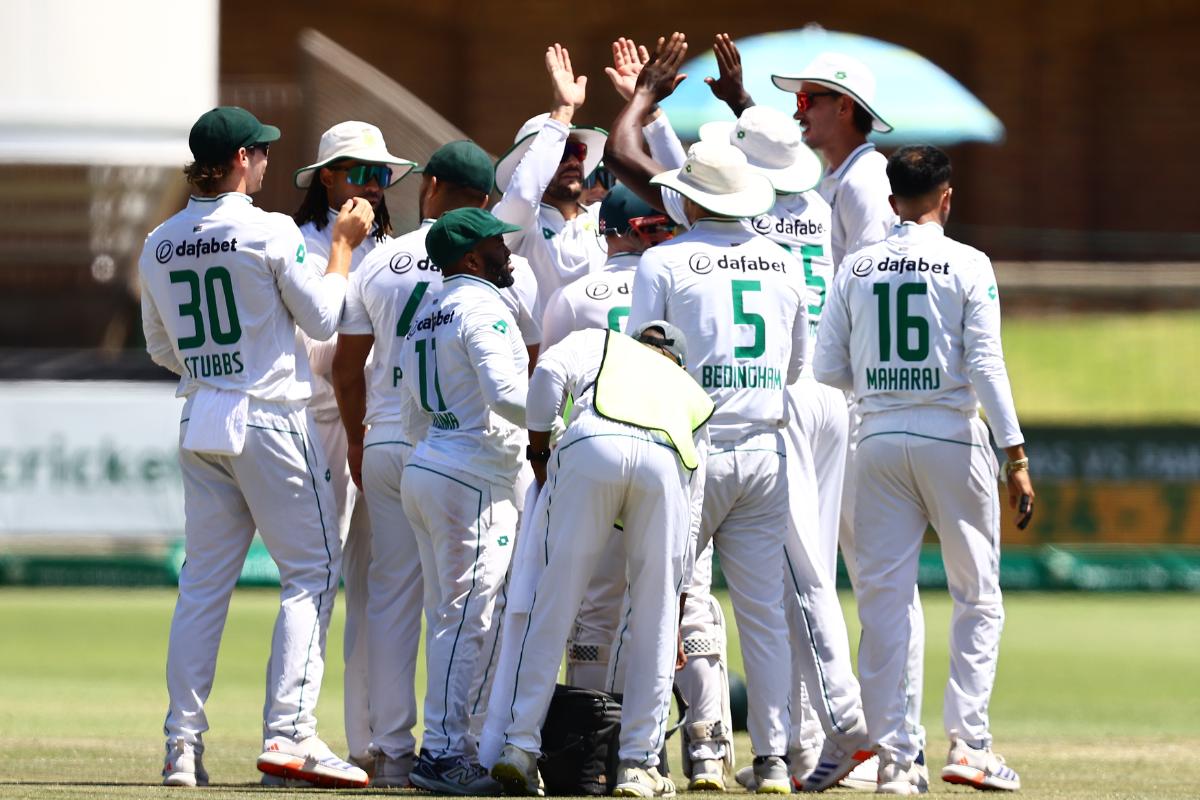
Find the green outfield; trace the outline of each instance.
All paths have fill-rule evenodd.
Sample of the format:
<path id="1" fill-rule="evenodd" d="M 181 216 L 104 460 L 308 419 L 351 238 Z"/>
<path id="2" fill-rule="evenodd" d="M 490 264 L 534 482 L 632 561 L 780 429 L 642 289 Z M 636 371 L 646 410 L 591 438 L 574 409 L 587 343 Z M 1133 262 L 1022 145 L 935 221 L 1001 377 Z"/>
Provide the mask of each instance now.
<path id="1" fill-rule="evenodd" d="M 1200 781 L 1200 694 L 1195 690 L 1200 624 L 1196 598 L 1184 595 L 1019 595 L 1011 596 L 992 715 L 998 748 L 1022 774 L 1026 798 L 1195 798 Z M 0 798 L 161 797 L 173 792 L 156 785 L 161 761 L 161 723 L 165 709 L 164 654 L 174 595 L 165 590 L 2 589 L 0 603 Z M 253 762 L 258 751 L 264 673 L 276 600 L 273 591 L 241 590 L 233 600 L 209 711 L 206 764 L 218 786 L 204 792 L 206 797 L 262 796 Z M 926 595 L 928 627 L 925 721 L 930 731 L 930 759 L 936 761 L 945 747 L 940 721 L 941 689 L 946 673 L 946 633 L 951 608 L 943 593 Z M 329 642 L 330 662 L 319 712 L 322 732 L 337 751 L 345 749 L 341 729 L 341 606 Z M 972 793 L 935 782 L 934 793 Z M 748 756 L 748 742 L 739 738 L 739 757 Z M 733 666 L 741 667 L 734 647 Z"/>
<path id="2" fill-rule="evenodd" d="M 1200 312 L 1155 312 L 1122 314 L 1011 315 L 1003 321 L 1004 348 L 1018 411 L 1024 423 L 1115 424 L 1158 423 L 1200 423 L 1200 373 L 1186 366 L 1200 349 Z"/>

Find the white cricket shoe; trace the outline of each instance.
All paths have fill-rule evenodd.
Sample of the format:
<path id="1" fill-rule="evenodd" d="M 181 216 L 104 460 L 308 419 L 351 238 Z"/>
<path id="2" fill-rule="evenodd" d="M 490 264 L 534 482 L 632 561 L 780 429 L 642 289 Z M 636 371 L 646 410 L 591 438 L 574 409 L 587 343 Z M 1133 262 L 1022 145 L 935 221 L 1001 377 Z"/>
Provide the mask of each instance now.
<path id="1" fill-rule="evenodd" d="M 877 775 L 876 793 L 905 796 L 914 796 L 926 792 L 928 788 L 921 790 L 919 783 L 919 775 L 914 765 L 903 765 L 897 762 L 880 757 Z"/>
<path id="2" fill-rule="evenodd" d="M 506 795 L 530 796 L 545 797 L 544 785 L 537 766 L 538 755 L 507 743 L 490 772 L 492 779 L 498 782 Z"/>
<path id="3" fill-rule="evenodd" d="M 857 790 L 874 792 L 876 790 L 879 765 L 878 756 L 874 756 L 856 765 L 837 785 L 843 787 Z"/>
<path id="4" fill-rule="evenodd" d="M 341 759 L 316 735 L 297 741 L 282 737 L 272 737 L 265 742 L 264 750 L 257 760 L 257 767 L 261 772 L 278 777 L 305 781 L 318 786 L 330 788 L 362 788 L 368 785 L 369 779 L 365 771 Z"/>
<path id="5" fill-rule="evenodd" d="M 672 780 L 661 775 L 656 767 L 639 762 L 624 760 L 619 763 L 617 774 L 617 782 L 613 791 L 613 796 L 624 797 L 675 797 L 676 787 Z"/>
<path id="6" fill-rule="evenodd" d="M 412 788 L 412 783 L 409 776 L 414 766 L 415 759 L 414 754 L 409 753 L 393 758 L 379 752 L 374 758 L 374 767 L 371 777 L 371 788 Z"/>
<path id="7" fill-rule="evenodd" d="M 760 756 L 754 758 L 752 767 L 755 783 L 755 792 L 761 794 L 791 794 L 791 778 L 789 774 L 787 762 L 781 756 Z"/>
<path id="8" fill-rule="evenodd" d="M 861 735 L 839 743 L 829 736 L 825 740 L 816 767 L 805 777 L 802 790 L 806 792 L 818 792 L 823 791 L 837 784 L 861 763 L 871 758 L 875 754 L 868 748 L 869 742 L 864 728 Z"/>
<path id="9" fill-rule="evenodd" d="M 738 769 L 735 774 L 735 781 L 741 786 L 751 792 L 755 791 L 757 784 L 752 765 L 748 765 Z"/>
<path id="10" fill-rule="evenodd" d="M 692 774 L 689 780 L 688 791 L 707 791 L 724 792 L 726 788 L 724 774 L 724 759 L 697 759 L 692 762 Z"/>
<path id="11" fill-rule="evenodd" d="M 1020 779 L 1018 773 L 1006 766 L 1004 759 L 989 748 L 975 749 L 959 739 L 952 740 L 946 764 L 941 773 L 942 780 L 948 783 L 966 785 L 982 790 L 994 790 L 1015 791 L 1020 789 Z"/>
<path id="12" fill-rule="evenodd" d="M 209 778 L 202 761 L 203 745 L 189 743 L 177 739 L 166 743 L 166 753 L 162 771 L 163 785 L 188 787 L 205 786 L 209 785 Z"/>

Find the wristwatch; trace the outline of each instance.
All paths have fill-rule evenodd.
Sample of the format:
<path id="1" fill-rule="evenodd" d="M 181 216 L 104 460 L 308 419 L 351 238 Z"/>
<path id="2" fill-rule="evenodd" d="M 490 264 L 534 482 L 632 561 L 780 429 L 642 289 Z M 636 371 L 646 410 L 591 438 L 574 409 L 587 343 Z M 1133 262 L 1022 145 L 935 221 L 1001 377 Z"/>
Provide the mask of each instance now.
<path id="1" fill-rule="evenodd" d="M 531 445 L 527 445 L 526 452 L 526 459 L 531 462 L 545 462 L 549 460 L 551 454 L 551 450 L 547 448 L 539 449 L 534 449 Z"/>

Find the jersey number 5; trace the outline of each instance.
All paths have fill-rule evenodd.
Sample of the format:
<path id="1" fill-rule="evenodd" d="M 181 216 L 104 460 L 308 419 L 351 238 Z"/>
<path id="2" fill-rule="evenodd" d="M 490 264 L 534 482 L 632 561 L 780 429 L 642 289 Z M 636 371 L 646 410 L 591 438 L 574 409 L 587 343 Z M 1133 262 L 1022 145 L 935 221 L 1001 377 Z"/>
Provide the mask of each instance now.
<path id="1" fill-rule="evenodd" d="M 901 360 L 912 362 L 924 361 L 929 356 L 929 324 L 927 319 L 918 314 L 910 314 L 909 299 L 914 295 L 928 295 L 928 285 L 924 283 L 906 283 L 898 286 L 896 294 L 896 315 L 895 328 L 896 352 Z M 872 287 L 878 301 L 879 361 L 885 362 L 891 361 L 892 324 L 891 319 L 890 283 L 878 282 Z M 911 342 L 914 332 L 916 340 L 914 347 Z"/>
<path id="2" fill-rule="evenodd" d="M 238 342 L 242 335 L 235 302 L 231 276 L 224 266 L 214 266 L 205 271 L 203 279 L 193 270 L 179 270 L 168 273 L 171 284 L 185 283 L 189 289 L 189 299 L 178 306 L 181 317 L 192 317 L 194 324 L 194 334 L 178 339 L 179 350 L 193 349 L 203 346 L 206 341 L 206 329 L 205 316 L 201 310 L 201 282 L 204 289 L 203 296 L 207 312 L 209 337 L 216 345 L 230 345 Z M 221 291 L 227 327 L 223 331 L 217 294 L 218 285 Z"/>
<path id="3" fill-rule="evenodd" d="M 753 343 L 749 346 L 735 346 L 734 351 L 735 358 L 756 358 L 762 355 L 765 351 L 766 324 L 764 319 L 760 314 L 744 311 L 744 293 L 761 291 L 761 281 L 735 280 L 731 282 L 733 309 L 733 322 L 737 325 L 751 325 L 754 329 L 754 336 Z"/>

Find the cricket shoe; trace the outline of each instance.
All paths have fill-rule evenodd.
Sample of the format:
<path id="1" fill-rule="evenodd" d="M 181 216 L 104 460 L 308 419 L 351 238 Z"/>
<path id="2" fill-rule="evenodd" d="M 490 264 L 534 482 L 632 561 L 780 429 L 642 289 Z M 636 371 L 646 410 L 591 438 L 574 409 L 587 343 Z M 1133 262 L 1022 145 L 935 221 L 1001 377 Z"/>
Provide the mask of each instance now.
<path id="1" fill-rule="evenodd" d="M 314 788 L 316 785 L 308 781 L 291 778 L 286 778 L 271 774 L 263 773 L 260 780 L 260 785 L 265 787 L 280 788 Z"/>
<path id="2" fill-rule="evenodd" d="M 501 785 L 504 794 L 508 795 L 545 797 L 544 785 L 537 767 L 537 755 L 510 744 L 506 744 L 491 771 L 491 777 Z"/>
<path id="3" fill-rule="evenodd" d="M 802 791 L 809 792 L 818 792 L 823 791 L 837 784 L 849 774 L 859 764 L 871 758 L 875 754 L 868 747 L 869 742 L 864 728 L 860 736 L 840 743 L 828 736 L 825 740 L 816 766 L 804 779 Z"/>
<path id="4" fill-rule="evenodd" d="M 388 756 L 383 753 L 378 753 L 374 760 L 374 767 L 371 779 L 371 788 L 412 788 L 410 775 L 414 767 L 415 759 L 413 753 L 407 753 L 394 758 Z"/>
<path id="5" fill-rule="evenodd" d="M 691 766 L 692 773 L 689 780 L 688 791 L 708 791 L 725 792 L 724 765 L 724 759 L 695 759 Z"/>
<path id="6" fill-rule="evenodd" d="M 876 793 L 906 796 L 914 796 L 928 792 L 927 784 L 925 789 L 921 789 L 919 773 L 914 765 L 904 765 L 880 757 L 877 778 Z"/>
<path id="7" fill-rule="evenodd" d="M 762 794 L 791 794 L 791 779 L 789 774 L 787 762 L 782 756 L 771 756 L 759 756 L 754 758 L 752 769 L 755 783 L 755 792 Z"/>
<path id="8" fill-rule="evenodd" d="M 951 744 L 946 764 L 941 773 L 942 780 L 948 783 L 966 785 L 982 790 L 994 790 L 1015 791 L 1020 789 L 1020 779 L 1018 773 L 1006 766 L 1003 757 L 996 754 L 988 747 L 977 749 L 970 746 L 960 739 L 954 739 Z"/>
<path id="9" fill-rule="evenodd" d="M 264 750 L 257 760 L 257 767 L 261 772 L 281 778 L 305 781 L 316 786 L 331 788 L 362 788 L 368 785 L 369 779 L 365 771 L 337 757 L 320 738 L 314 735 L 298 741 L 283 737 L 272 737 L 266 741 Z"/>
<path id="10" fill-rule="evenodd" d="M 495 795 L 500 792 L 500 786 L 479 763 L 464 755 L 449 755 L 437 758 L 432 757 L 428 751 L 422 750 L 409 776 L 411 783 L 418 788 L 437 793 L 464 796 Z"/>
<path id="11" fill-rule="evenodd" d="M 166 754 L 162 771 L 163 785 L 188 787 L 205 786 L 209 785 L 209 778 L 202 761 L 203 745 L 188 743 L 179 739 L 166 742 Z"/>
<path id="12" fill-rule="evenodd" d="M 613 796 L 624 797 L 675 797 L 676 787 L 672 780 L 661 775 L 656 766 L 629 760 L 622 760 L 618 766 L 617 781 L 613 791 Z"/>
<path id="13" fill-rule="evenodd" d="M 857 790 L 874 792 L 876 790 L 879 765 L 878 756 L 872 754 L 872 757 L 856 765 L 837 785 L 843 787 Z"/>

